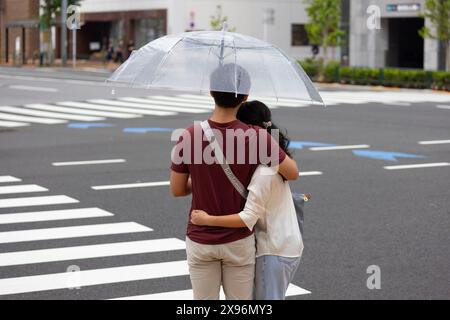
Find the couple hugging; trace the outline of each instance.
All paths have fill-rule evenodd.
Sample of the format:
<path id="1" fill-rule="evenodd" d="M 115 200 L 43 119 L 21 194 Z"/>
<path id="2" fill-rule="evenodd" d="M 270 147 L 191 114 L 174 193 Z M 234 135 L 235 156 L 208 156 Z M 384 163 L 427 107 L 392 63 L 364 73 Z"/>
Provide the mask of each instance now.
<path id="1" fill-rule="evenodd" d="M 272 122 L 270 109 L 260 101 L 247 102 L 251 81 L 247 71 L 238 65 L 230 63 L 220 66 L 212 72 L 210 79 L 210 93 L 215 102 L 215 109 L 209 120 L 194 125 L 184 130 L 172 152 L 170 185 L 173 196 L 178 197 L 192 195 L 192 204 L 189 213 L 186 242 L 187 260 L 195 300 L 218 299 L 221 285 L 228 300 L 261 300 L 284 299 L 287 288 L 294 276 L 299 264 L 303 249 L 303 244 L 288 180 L 296 180 L 299 175 L 298 168 L 288 149 L 289 141 Z"/>

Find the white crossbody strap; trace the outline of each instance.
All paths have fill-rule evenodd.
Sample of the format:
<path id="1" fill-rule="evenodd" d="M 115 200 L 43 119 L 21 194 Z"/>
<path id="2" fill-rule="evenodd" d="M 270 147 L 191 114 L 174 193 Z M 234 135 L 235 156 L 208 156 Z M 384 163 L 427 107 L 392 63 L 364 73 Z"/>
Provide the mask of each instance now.
<path id="1" fill-rule="evenodd" d="M 213 131 L 210 126 L 208 121 L 206 120 L 201 122 L 201 126 L 205 135 L 205 136 L 212 147 L 214 151 L 215 157 L 218 162 L 221 166 L 224 172 L 231 183 L 241 196 L 246 200 L 248 194 L 246 189 L 243 185 L 237 178 L 232 171 L 229 164 L 228 164 L 221 148 L 217 141 Z"/>

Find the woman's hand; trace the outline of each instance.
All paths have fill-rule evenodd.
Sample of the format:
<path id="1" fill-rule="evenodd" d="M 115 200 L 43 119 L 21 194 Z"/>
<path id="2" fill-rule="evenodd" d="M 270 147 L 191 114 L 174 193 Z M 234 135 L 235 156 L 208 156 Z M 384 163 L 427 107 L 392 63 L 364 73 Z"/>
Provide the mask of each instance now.
<path id="1" fill-rule="evenodd" d="M 211 216 L 206 212 L 202 210 L 193 210 L 191 213 L 191 221 L 194 225 L 198 225 L 203 226 L 208 225 L 209 220 Z"/>

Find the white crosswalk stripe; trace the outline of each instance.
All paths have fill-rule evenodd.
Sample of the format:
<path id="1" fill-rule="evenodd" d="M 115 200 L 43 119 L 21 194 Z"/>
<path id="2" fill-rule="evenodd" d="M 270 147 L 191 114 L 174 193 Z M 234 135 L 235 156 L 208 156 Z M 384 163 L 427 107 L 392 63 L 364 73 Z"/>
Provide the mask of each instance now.
<path id="1" fill-rule="evenodd" d="M 56 124 L 67 123 L 67 121 L 65 120 L 54 119 L 37 117 L 25 116 L 23 116 L 11 114 L 0 112 L 0 120 L 9 120 L 22 122 L 26 122 L 44 124 Z"/>
<path id="2" fill-rule="evenodd" d="M 196 103 L 194 104 L 203 107 L 201 108 L 213 109 L 214 107 L 214 102 L 212 98 L 208 100 L 197 100 L 191 99 L 193 100 L 187 100 L 186 98 L 182 98 L 178 96 L 148 96 L 147 98 L 156 100 L 161 101 L 159 100 L 168 101 L 180 102 L 182 103 L 187 101 L 191 101 Z"/>
<path id="3" fill-rule="evenodd" d="M 56 239 L 61 239 L 102 235 L 106 235 L 128 233 L 153 231 L 149 228 L 134 222 L 124 222 L 122 223 L 115 223 L 91 225 L 76 226 L 55 228 L 37 229 L 13 231 L 0 232 L 0 243 L 7 243 L 22 242 L 43 240 Z"/>
<path id="4" fill-rule="evenodd" d="M 143 295 L 136 296 L 132 296 L 110 299 L 113 300 L 193 300 L 193 290 L 178 290 L 180 291 L 175 291 L 159 293 Z M 288 297 L 307 294 L 310 294 L 311 292 L 292 284 L 290 284 L 287 290 L 286 295 Z M 220 299 L 224 301 L 225 297 L 223 290 L 221 290 L 220 295 Z"/>
<path id="5" fill-rule="evenodd" d="M 0 183 L 7 183 L 14 182 L 18 182 L 23 181 L 19 178 L 18 178 L 11 176 L 0 176 Z"/>
<path id="6" fill-rule="evenodd" d="M 176 112 L 197 113 L 201 113 L 205 112 L 198 109 L 183 108 L 177 107 L 167 107 L 154 105 L 143 103 L 130 102 L 113 100 L 97 99 L 89 100 L 89 102 L 95 103 L 115 106 L 122 107 L 141 108 L 145 110 L 155 110 L 155 112 L 163 112 L 164 110 Z M 131 99 L 137 99 L 135 98 L 128 98 Z"/>
<path id="7" fill-rule="evenodd" d="M 102 111 L 86 110 L 76 108 L 57 106 L 46 104 L 29 104 L 24 106 L 28 108 L 43 110 L 50 111 L 70 113 L 85 115 L 88 115 L 104 117 L 115 118 L 128 119 L 141 117 L 142 115 L 111 112 Z"/>
<path id="8" fill-rule="evenodd" d="M 166 111 L 147 110 L 136 108 L 129 108 L 113 106 L 97 104 L 93 103 L 77 102 L 72 102 L 59 102 L 56 104 L 63 106 L 75 107 L 79 108 L 99 110 L 127 113 L 136 114 L 146 115 L 159 116 L 164 116 L 175 115 L 178 113 Z"/>
<path id="9" fill-rule="evenodd" d="M 184 241 L 174 238 L 162 239 L 124 242 L 81 246 L 47 249 L 24 251 L 16 252 L 0 253 L 0 266 L 8 266 L 50 262 L 107 257 L 136 254 L 151 253 L 157 252 L 181 250 L 185 249 L 185 245 Z"/>
<path id="10" fill-rule="evenodd" d="M 24 207 L 31 206 L 52 205 L 61 204 L 78 203 L 79 201 L 75 199 L 68 197 L 64 195 L 55 195 L 53 196 L 29 197 L 14 198 L 6 199 L 0 199 L 0 208 Z"/>
<path id="11" fill-rule="evenodd" d="M 37 185 L 31 184 L 27 185 L 23 185 L 7 186 L 0 186 L 0 195 L 7 194 L 25 193 L 40 192 L 48 191 L 48 189 L 42 187 Z"/>
<path id="12" fill-rule="evenodd" d="M 0 107 L 0 111 L 21 114 L 29 116 L 33 116 L 53 118 L 60 119 L 70 120 L 83 121 L 101 121 L 106 119 L 102 117 L 97 117 L 77 115 L 69 114 L 59 113 L 44 111 L 28 109 L 16 107 L 2 106 L 4 107 Z"/>
<path id="13" fill-rule="evenodd" d="M 122 101 L 134 103 L 143 104 L 147 106 L 158 108 L 163 110 L 167 110 L 179 112 L 192 113 L 205 113 L 210 112 L 210 108 L 206 108 L 202 106 L 195 104 L 186 103 L 172 102 L 159 101 L 154 99 L 145 98 L 119 98 L 120 101 Z"/>
<path id="14" fill-rule="evenodd" d="M 45 124 L 58 124 L 65 123 L 69 120 L 84 121 L 103 121 L 109 118 L 128 119 L 146 116 L 164 117 L 185 113 L 197 114 L 208 113 L 214 108 L 214 101 L 211 96 L 196 94 L 179 94 L 170 96 L 157 95 L 141 97 L 120 97 L 112 99 L 94 99 L 86 101 L 62 101 L 51 103 L 43 103 L 27 104 L 23 106 L 6 106 L 0 109 L 0 128 L 12 128 L 28 126 L 32 123 Z M 361 105 L 371 103 L 387 107 L 409 107 L 413 104 L 420 103 L 437 103 L 436 108 L 443 109 L 449 109 L 450 96 L 445 94 L 414 91 L 377 91 L 359 90 L 347 91 L 320 91 L 326 106 L 343 105 Z M 282 98 L 278 99 L 269 97 L 250 96 L 249 100 L 260 100 L 268 105 L 270 109 L 283 108 L 307 108 L 313 106 L 311 102 Z"/>
<path id="15" fill-rule="evenodd" d="M 143 233 L 153 231 L 153 229 L 135 222 L 116 222 L 114 223 L 103 223 L 35 229 L 4 231 L 0 232 L 0 244 L 27 243 L 34 246 L 43 240 L 56 242 L 61 239 L 91 238 L 94 243 L 75 246 L 55 246 L 17 251 L 0 252 L 0 275 L 2 267 L 21 266 L 31 266 L 35 271 L 35 264 L 48 264 L 66 261 L 77 261 L 90 259 L 136 255 L 144 255 L 161 252 L 184 251 L 186 247 L 185 241 L 174 238 L 150 239 L 116 242 L 98 243 L 94 240 L 99 236 Z M 104 268 L 96 268 L 71 272 L 23 275 L 18 274 L 5 278 L 0 278 L 0 296 L 44 292 L 72 288 L 103 285 L 124 283 L 124 291 L 123 295 L 127 295 L 127 282 L 161 279 L 183 276 L 188 277 L 188 263 L 184 260 L 177 261 L 160 261 L 153 263 L 115 266 Z M 0 214 L 0 225 L 21 224 L 37 222 L 70 221 L 74 219 L 101 218 L 113 217 L 113 213 L 94 207 L 92 208 L 82 208 Z M 0 199 L 0 208 L 77 203 L 78 201 L 66 196 L 50 196 L 42 197 Z M 150 292 L 144 295 L 136 296 L 131 295 L 123 296 L 117 300 L 193 299 L 192 289 L 163 292 Z M 0 185 L 0 194 L 36 191 L 46 189 L 35 185 Z M 287 296 L 303 295 L 311 292 L 291 284 L 288 290 Z M 5 183 L 23 181 L 18 178 L 6 175 L 0 177 L 0 182 Z M 114 299 L 105 290 L 105 294 Z M 221 298 L 225 299 L 222 291 Z M 59 291 L 54 291 L 57 296 Z"/>
<path id="16" fill-rule="evenodd" d="M 126 282 L 141 280 L 145 280 L 181 276 L 188 275 L 188 269 L 187 261 L 174 261 L 172 262 L 167 262 L 107 268 L 88 270 L 84 270 L 77 272 L 68 272 L 40 275 L 20 277 L 5 279 L 0 279 L 0 295 L 14 294 L 62 289 L 79 286 L 79 287 Z"/>
<path id="17" fill-rule="evenodd" d="M 27 123 L 18 122 L 10 121 L 0 121 L 0 128 L 3 127 L 9 128 L 20 127 L 29 126 L 29 124 Z"/>
<path id="18" fill-rule="evenodd" d="M 0 215 L 0 224 L 9 224 L 30 222 L 49 221 L 76 219 L 113 216 L 113 214 L 99 208 L 82 208 L 80 209 L 50 210 L 51 211 L 40 211 L 21 213 L 9 213 Z"/>

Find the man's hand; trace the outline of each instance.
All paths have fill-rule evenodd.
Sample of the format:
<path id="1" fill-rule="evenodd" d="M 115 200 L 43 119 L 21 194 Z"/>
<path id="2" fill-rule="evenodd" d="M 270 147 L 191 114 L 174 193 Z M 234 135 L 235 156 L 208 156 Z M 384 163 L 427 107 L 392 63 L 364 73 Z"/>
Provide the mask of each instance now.
<path id="1" fill-rule="evenodd" d="M 202 210 L 193 210 L 191 214 L 191 221 L 194 225 L 198 225 L 203 226 L 208 225 L 209 219 L 211 217 L 209 214 Z"/>

